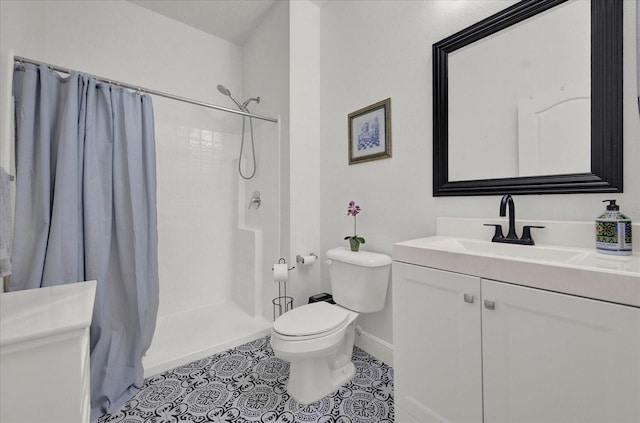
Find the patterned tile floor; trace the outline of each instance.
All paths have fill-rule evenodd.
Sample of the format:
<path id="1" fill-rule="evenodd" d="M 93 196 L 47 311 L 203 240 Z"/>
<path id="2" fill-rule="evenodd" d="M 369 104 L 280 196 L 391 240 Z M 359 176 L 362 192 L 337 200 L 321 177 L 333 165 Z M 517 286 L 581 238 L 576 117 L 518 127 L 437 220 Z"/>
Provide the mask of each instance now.
<path id="1" fill-rule="evenodd" d="M 101 416 L 96 423 L 194 423 L 207 422 L 244 423 L 249 422 L 272 423 L 391 423 L 394 419 L 393 390 L 393 369 L 357 347 L 353 350 L 353 360 L 356 367 L 356 374 L 352 380 L 320 401 L 307 405 L 299 404 L 287 394 L 285 388 L 288 377 L 289 364 L 275 357 L 267 336 L 215 355 L 199 360 L 147 379 L 139 392 L 118 411 Z"/>

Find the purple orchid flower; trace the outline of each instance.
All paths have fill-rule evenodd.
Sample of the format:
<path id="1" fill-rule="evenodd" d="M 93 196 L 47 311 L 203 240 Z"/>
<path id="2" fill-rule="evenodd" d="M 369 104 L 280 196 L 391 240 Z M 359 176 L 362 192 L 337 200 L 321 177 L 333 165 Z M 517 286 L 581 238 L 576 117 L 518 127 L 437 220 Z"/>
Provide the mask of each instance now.
<path id="1" fill-rule="evenodd" d="M 359 205 L 354 202 L 356 201 L 350 201 L 348 204 L 347 215 L 354 217 L 354 235 L 345 237 L 344 239 L 354 240 L 357 244 L 361 244 L 365 243 L 365 238 L 357 236 L 357 225 L 356 216 L 362 211 Z"/>

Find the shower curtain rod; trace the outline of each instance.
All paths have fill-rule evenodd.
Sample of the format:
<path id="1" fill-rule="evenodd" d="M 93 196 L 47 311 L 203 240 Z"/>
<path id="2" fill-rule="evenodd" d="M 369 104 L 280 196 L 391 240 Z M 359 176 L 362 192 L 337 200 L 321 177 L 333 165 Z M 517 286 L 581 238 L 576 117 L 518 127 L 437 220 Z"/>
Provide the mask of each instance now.
<path id="1" fill-rule="evenodd" d="M 277 123 L 279 119 L 266 116 L 263 116 L 232 109 L 183 97 L 155 90 L 129 84 L 77 71 L 79 73 L 95 79 L 101 82 L 109 83 L 114 85 L 143 93 L 150 94 L 170 99 L 184 102 L 204 107 L 218 110 L 266 121 Z M 14 61 L 20 63 L 28 63 L 36 65 L 43 65 L 54 71 L 70 74 L 72 70 L 58 66 L 18 56 L 14 56 Z"/>

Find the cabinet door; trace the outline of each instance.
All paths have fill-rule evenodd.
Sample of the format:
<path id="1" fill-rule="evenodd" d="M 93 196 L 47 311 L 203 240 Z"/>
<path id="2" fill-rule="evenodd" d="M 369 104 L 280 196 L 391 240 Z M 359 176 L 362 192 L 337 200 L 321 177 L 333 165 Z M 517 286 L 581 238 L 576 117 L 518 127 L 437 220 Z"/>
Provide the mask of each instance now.
<path id="1" fill-rule="evenodd" d="M 563 423 L 625 423 L 640 422 L 640 309 L 492 281 L 482 280 L 482 301 L 494 301 L 494 309 L 482 308 L 484 419 L 486 423 L 502 422 Z"/>
<path id="2" fill-rule="evenodd" d="M 480 301 L 480 278 L 395 262 L 393 266 L 394 360 L 394 399 L 397 407 L 421 422 L 482 422 L 482 393 Z"/>

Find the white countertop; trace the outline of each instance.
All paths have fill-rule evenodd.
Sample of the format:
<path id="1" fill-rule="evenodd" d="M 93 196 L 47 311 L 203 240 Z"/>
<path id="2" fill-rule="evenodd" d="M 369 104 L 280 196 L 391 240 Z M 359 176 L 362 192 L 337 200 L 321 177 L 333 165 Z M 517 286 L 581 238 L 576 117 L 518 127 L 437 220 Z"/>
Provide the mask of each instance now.
<path id="1" fill-rule="evenodd" d="M 0 294 L 0 348 L 21 342 L 57 335 L 88 327 L 91 323 L 96 287 L 96 280 L 49 287 L 4 293 Z"/>
<path id="2" fill-rule="evenodd" d="M 636 251 L 632 256 L 613 256 L 597 253 L 595 248 L 585 248 L 585 242 L 593 237 L 593 222 L 534 222 L 547 226 L 536 239 L 536 232 L 532 233 L 537 245 L 532 247 L 519 245 L 499 244 L 499 248 L 514 254 L 495 254 L 478 250 L 467 250 L 458 247 L 458 241 L 466 239 L 490 242 L 494 229 L 482 226 L 482 222 L 493 223 L 490 219 L 463 219 L 445 218 L 438 221 L 438 236 L 406 241 L 394 244 L 392 256 L 394 261 L 403 262 L 466 274 L 494 280 L 627 305 L 640 307 L 640 254 Z M 526 258 L 528 248 L 542 250 L 549 248 L 552 255 L 557 246 L 563 238 L 564 227 L 572 233 L 567 251 L 577 254 L 578 259 L 563 261 L 552 256 L 548 259 L 542 258 Z M 553 240 L 555 245 L 542 244 L 538 240 Z M 634 224 L 634 234 L 639 235 Z M 585 241 L 575 242 L 578 238 Z"/>

